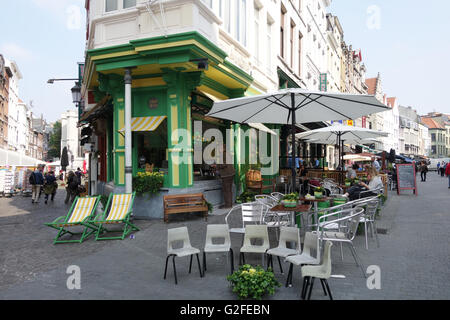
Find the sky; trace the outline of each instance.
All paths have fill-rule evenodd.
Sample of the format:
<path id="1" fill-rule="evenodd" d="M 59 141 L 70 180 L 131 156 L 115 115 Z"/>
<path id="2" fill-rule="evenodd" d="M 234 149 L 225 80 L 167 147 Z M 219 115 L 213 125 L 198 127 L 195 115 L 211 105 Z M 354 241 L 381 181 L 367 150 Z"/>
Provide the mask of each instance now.
<path id="1" fill-rule="evenodd" d="M 40 117 L 42 113 L 47 121 L 52 122 L 61 118 L 62 113 L 68 110 L 76 110 L 72 100 L 70 89 L 75 85 L 75 81 L 56 82 L 52 84 L 47 84 L 47 80 L 54 78 L 78 78 L 77 62 L 84 62 L 85 28 L 85 20 L 84 0 L 21 0 L 9 1 L 1 0 L 0 5 L 0 12 L 2 12 L 0 23 L 1 34 L 0 39 L 0 52 L 8 59 L 16 62 L 24 78 L 19 83 L 19 94 L 21 99 L 29 105 L 32 100 L 34 118 Z"/>
<path id="2" fill-rule="evenodd" d="M 364 62 L 367 68 L 367 78 L 374 77 L 380 72 L 384 91 L 389 97 L 394 96 L 398 98 L 401 105 L 412 106 L 421 114 L 437 111 L 450 113 L 450 104 L 447 97 L 448 77 L 450 73 L 450 19 L 446 16 L 450 10 L 450 0 L 431 0 L 426 2 L 417 0 L 334 0 L 328 11 L 338 16 L 344 29 L 344 40 L 356 49 L 361 49 Z M 28 104 L 32 101 L 35 118 L 43 114 L 46 120 L 52 122 L 60 119 L 62 113 L 75 107 L 72 101 L 70 90 L 74 85 L 74 81 L 56 82 L 52 85 L 46 83 L 49 78 L 77 78 L 77 62 L 84 62 L 85 36 L 85 20 L 84 0 L 22 0 L 8 1 L 2 0 L 0 7 L 3 16 L 0 20 L 0 51 L 6 58 L 16 61 L 23 76 L 20 85 L 20 98 Z"/>
<path id="3" fill-rule="evenodd" d="M 367 78 L 376 77 L 380 71 L 383 90 L 389 97 L 398 97 L 400 105 L 413 107 L 421 115 L 434 111 L 450 113 L 450 102 L 447 95 L 450 70 L 450 20 L 448 16 L 450 9 L 450 0 L 431 0 L 427 1 L 413 0 L 333 0 L 331 6 L 328 11 L 339 18 L 344 30 L 344 39 L 347 45 L 352 44 L 354 49 L 361 49 L 364 63 L 367 69 Z"/>

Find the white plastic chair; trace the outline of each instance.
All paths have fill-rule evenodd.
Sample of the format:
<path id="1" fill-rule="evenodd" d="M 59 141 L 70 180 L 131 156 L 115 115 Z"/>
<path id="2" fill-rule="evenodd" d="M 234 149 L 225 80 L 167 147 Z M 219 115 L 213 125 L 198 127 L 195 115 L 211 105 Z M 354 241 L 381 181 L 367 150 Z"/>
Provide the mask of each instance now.
<path id="1" fill-rule="evenodd" d="M 268 266 L 272 265 L 271 266 L 274 271 L 273 262 L 273 256 L 277 257 L 281 273 L 283 275 L 283 270 L 280 258 L 287 258 L 288 256 L 300 254 L 301 250 L 300 232 L 299 228 L 293 227 L 280 227 L 280 237 L 278 247 L 267 250 L 268 260 Z M 287 243 L 295 243 L 295 249 L 288 248 Z"/>
<path id="2" fill-rule="evenodd" d="M 204 277 L 203 276 L 201 269 L 199 256 L 200 250 L 191 246 L 189 235 L 187 227 L 179 227 L 181 228 L 168 229 L 168 253 L 165 266 L 164 279 L 166 279 L 168 262 L 169 258 L 173 256 L 173 265 L 175 281 L 175 284 L 177 284 L 177 278 L 175 262 L 175 257 L 183 257 L 190 256 L 190 260 L 189 273 L 191 273 L 192 265 L 192 261 L 193 255 L 196 255 L 200 274 L 200 277 Z M 180 242 L 182 241 L 184 245 L 180 248 L 174 249 L 172 245 L 176 242 Z"/>
<path id="3" fill-rule="evenodd" d="M 228 225 L 224 224 L 225 225 L 209 225 L 207 226 L 205 246 L 203 252 L 203 275 L 207 269 L 206 262 L 206 253 L 228 253 L 230 261 L 230 269 L 232 274 L 234 271 L 234 258 L 233 251 L 231 247 L 231 242 L 229 230 Z M 215 239 L 223 239 L 223 243 L 217 244 L 213 243 Z"/>
<path id="4" fill-rule="evenodd" d="M 244 241 L 243 245 L 240 250 L 240 264 L 245 264 L 245 253 L 257 253 L 262 254 L 262 265 L 264 265 L 264 256 L 266 252 L 270 247 L 269 241 L 268 228 L 266 225 L 247 225 L 245 229 Z M 259 244 L 251 244 L 252 240 L 261 240 L 263 244 L 257 245 Z"/>
<path id="5" fill-rule="evenodd" d="M 341 243 L 345 243 L 349 245 L 351 252 L 358 267 L 360 267 L 364 277 L 367 277 L 362 264 L 360 261 L 353 244 L 353 241 L 356 236 L 357 231 L 360 221 L 361 216 L 364 212 L 364 208 L 355 207 L 355 208 L 347 210 L 342 211 L 337 213 L 332 213 L 328 215 L 325 215 L 319 218 L 319 225 L 322 221 L 322 229 L 317 231 L 320 241 L 321 242 L 325 241 L 329 241 Z M 327 231 L 327 225 L 339 223 L 338 230 L 332 231 Z M 346 216 L 335 219 L 331 221 L 325 221 L 330 217 L 338 215 L 338 214 Z M 346 213 L 346 211 L 351 211 L 350 213 Z"/>
<path id="6" fill-rule="evenodd" d="M 330 300 L 333 300 L 331 292 L 327 281 L 331 276 L 331 250 L 332 242 L 328 240 L 325 245 L 324 251 L 323 260 L 322 264 L 315 266 L 303 266 L 301 269 L 303 280 L 304 278 L 301 296 L 304 300 L 309 287 L 308 301 L 310 300 L 315 278 L 321 279 L 320 280 L 326 297 L 328 295 Z"/>
<path id="7" fill-rule="evenodd" d="M 320 252 L 319 239 L 316 233 L 306 232 L 304 240 L 303 251 L 296 255 L 292 255 L 287 257 L 285 261 L 290 263 L 289 271 L 286 283 L 286 287 L 292 287 L 293 266 L 314 265 L 318 265 L 320 262 Z"/>

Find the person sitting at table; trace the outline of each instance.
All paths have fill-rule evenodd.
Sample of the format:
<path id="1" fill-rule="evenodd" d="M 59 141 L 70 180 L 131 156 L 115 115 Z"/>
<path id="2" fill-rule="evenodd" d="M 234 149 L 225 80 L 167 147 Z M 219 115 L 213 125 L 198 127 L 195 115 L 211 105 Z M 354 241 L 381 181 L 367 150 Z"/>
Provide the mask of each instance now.
<path id="1" fill-rule="evenodd" d="M 359 166 L 355 163 L 356 164 L 352 164 L 354 165 L 348 169 L 346 177 L 348 179 L 355 179 L 357 176 L 356 170 L 358 170 Z"/>
<path id="2" fill-rule="evenodd" d="M 361 181 L 360 181 L 358 185 L 352 186 L 345 195 L 351 201 L 358 199 L 360 197 L 360 193 L 364 191 L 374 190 L 378 189 L 383 188 L 383 183 L 375 168 L 371 167 L 367 169 L 367 175 L 370 182 L 367 184 Z M 364 197 L 369 197 L 378 195 L 374 192 L 368 192 L 364 194 Z"/>

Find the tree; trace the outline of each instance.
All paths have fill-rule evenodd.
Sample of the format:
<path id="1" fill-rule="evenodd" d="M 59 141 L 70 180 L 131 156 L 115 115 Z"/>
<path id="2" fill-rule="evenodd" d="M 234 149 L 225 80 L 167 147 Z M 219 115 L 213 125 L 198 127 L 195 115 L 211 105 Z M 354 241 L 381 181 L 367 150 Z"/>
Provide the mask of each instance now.
<path id="1" fill-rule="evenodd" d="M 62 136 L 61 129 L 61 121 L 60 123 L 59 121 L 54 124 L 52 133 L 50 135 L 49 140 L 49 144 L 48 157 L 52 159 L 55 158 L 60 158 L 61 154 L 61 134 Z"/>

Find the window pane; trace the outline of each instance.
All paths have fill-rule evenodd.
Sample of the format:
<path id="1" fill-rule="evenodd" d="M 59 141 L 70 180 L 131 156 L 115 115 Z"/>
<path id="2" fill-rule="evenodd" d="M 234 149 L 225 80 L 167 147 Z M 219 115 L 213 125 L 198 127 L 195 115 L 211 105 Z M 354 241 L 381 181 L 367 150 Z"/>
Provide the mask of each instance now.
<path id="1" fill-rule="evenodd" d="M 136 6 L 136 0 L 124 0 L 123 6 L 124 8 L 128 8 Z"/>
<path id="2" fill-rule="evenodd" d="M 106 2 L 106 7 L 105 11 L 108 12 L 113 11 L 118 9 L 118 4 L 117 0 L 105 0 Z"/>

